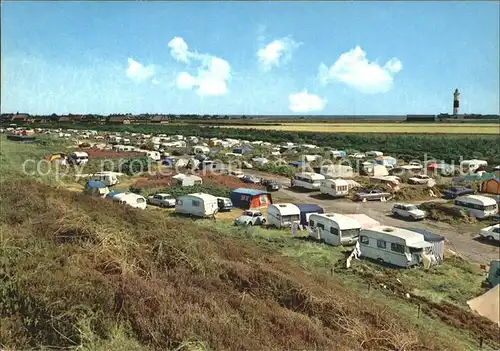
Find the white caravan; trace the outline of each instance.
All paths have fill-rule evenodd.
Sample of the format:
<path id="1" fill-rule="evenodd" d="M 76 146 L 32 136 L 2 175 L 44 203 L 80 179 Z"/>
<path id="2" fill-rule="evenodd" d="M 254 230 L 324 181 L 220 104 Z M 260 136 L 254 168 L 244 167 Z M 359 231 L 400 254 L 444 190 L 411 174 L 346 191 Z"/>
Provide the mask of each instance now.
<path id="1" fill-rule="evenodd" d="M 332 165 L 325 165 L 320 168 L 320 174 L 324 176 L 328 179 L 339 178 L 351 178 L 354 176 L 354 172 L 352 167 L 347 165 L 338 164 L 334 164 Z"/>
<path id="2" fill-rule="evenodd" d="M 320 191 L 322 194 L 326 194 L 331 196 L 334 197 L 343 197 L 348 195 L 349 189 L 348 184 L 345 180 L 341 179 L 327 179 L 321 183 L 320 187 Z"/>
<path id="3" fill-rule="evenodd" d="M 215 215 L 218 211 L 218 204 L 217 197 L 213 196 L 209 194 L 201 193 L 194 193 L 192 194 L 185 195 L 177 198 L 175 208 L 175 212 L 188 215 L 199 217 L 209 217 Z"/>
<path id="4" fill-rule="evenodd" d="M 134 208 L 145 209 L 147 205 L 147 203 L 146 199 L 142 196 L 134 193 L 126 192 L 124 193 L 119 193 L 113 196 L 111 200 L 124 204 L 126 204 Z"/>
<path id="5" fill-rule="evenodd" d="M 268 206 L 267 215 L 267 223 L 274 226 L 278 228 L 287 227 L 291 227 L 292 222 L 300 222 L 300 209 L 296 205 L 289 203 L 283 203 L 281 204 L 272 204 Z"/>
<path id="6" fill-rule="evenodd" d="M 92 176 L 90 180 L 97 181 L 99 181 L 103 183 L 107 186 L 109 187 L 118 184 L 119 182 L 117 175 L 115 172 L 98 172 Z"/>
<path id="7" fill-rule="evenodd" d="M 333 213 L 318 214 L 314 213 L 309 216 L 309 226 L 313 232 L 309 235 L 314 235 L 315 239 L 323 240 L 328 244 L 336 246 L 355 244 L 358 238 L 361 228 L 360 223 L 354 219 L 341 214 Z"/>
<path id="8" fill-rule="evenodd" d="M 324 176 L 320 174 L 311 172 L 301 172 L 303 173 L 299 173 L 295 174 L 293 181 L 293 186 L 296 187 L 300 187 L 311 190 L 317 190 L 321 187 L 321 182 L 325 180 Z"/>
<path id="9" fill-rule="evenodd" d="M 483 167 L 487 167 L 488 165 L 487 161 L 483 160 L 473 159 L 471 160 L 463 160 L 460 164 L 460 169 L 462 173 L 466 173 L 466 174 L 470 173 L 474 173 L 478 168 Z"/>
<path id="10" fill-rule="evenodd" d="M 381 226 L 362 230 L 361 229 L 359 237 L 360 256 L 373 259 L 382 263 L 386 263 L 405 268 L 420 264 L 426 255 L 432 262 L 431 255 L 432 244 L 425 241 L 423 235 L 406 229 L 387 226 Z"/>
<path id="11" fill-rule="evenodd" d="M 87 163 L 88 161 L 88 153 L 86 152 L 73 152 L 68 155 L 68 162 L 71 164 L 78 165 L 82 165 Z"/>
<path id="12" fill-rule="evenodd" d="M 383 152 L 377 151 L 369 151 L 365 153 L 365 157 L 368 158 L 375 158 L 383 156 Z"/>
<path id="13" fill-rule="evenodd" d="M 480 195 L 467 195 L 458 197 L 454 201 L 454 207 L 468 212 L 472 216 L 480 219 L 489 217 L 494 216 L 498 213 L 498 205 L 494 198 Z"/>
<path id="14" fill-rule="evenodd" d="M 161 160 L 161 156 L 159 151 L 147 151 L 146 153 L 146 157 L 148 157 L 155 161 L 157 161 Z"/>

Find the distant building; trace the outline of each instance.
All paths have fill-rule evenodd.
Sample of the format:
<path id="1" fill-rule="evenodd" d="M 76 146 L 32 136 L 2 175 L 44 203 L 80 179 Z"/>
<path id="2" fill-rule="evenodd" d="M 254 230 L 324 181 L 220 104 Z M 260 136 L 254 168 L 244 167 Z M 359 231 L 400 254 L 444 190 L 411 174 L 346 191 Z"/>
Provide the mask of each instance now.
<path id="1" fill-rule="evenodd" d="M 168 124 L 169 122 L 169 117 L 164 115 L 156 115 L 158 116 L 154 116 L 150 121 L 150 123 L 157 124 Z"/>
<path id="2" fill-rule="evenodd" d="M 127 116 L 110 116 L 107 121 L 107 123 L 114 124 L 130 124 L 131 122 L 130 118 Z"/>
<path id="3" fill-rule="evenodd" d="M 409 122 L 433 122 L 437 120 L 437 116 L 433 115 L 407 115 L 406 117 L 406 121 Z"/>
<path id="4" fill-rule="evenodd" d="M 17 115 L 13 115 L 10 119 L 11 122 L 26 123 L 31 123 L 33 122 L 33 118 L 29 117 L 31 116 L 27 114 L 15 114 Z"/>

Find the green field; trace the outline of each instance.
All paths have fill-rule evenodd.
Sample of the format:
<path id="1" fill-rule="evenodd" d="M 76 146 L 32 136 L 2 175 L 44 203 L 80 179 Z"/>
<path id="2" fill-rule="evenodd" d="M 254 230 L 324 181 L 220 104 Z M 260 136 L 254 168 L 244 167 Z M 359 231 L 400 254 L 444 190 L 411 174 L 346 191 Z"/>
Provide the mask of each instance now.
<path id="1" fill-rule="evenodd" d="M 279 125 L 220 125 L 224 128 L 250 129 L 297 132 L 345 133 L 371 133 L 394 134 L 403 134 L 407 133 L 412 134 L 471 134 L 469 135 L 485 134 L 498 135 L 500 131 L 498 125 L 494 124 L 464 123 L 372 123 L 337 123 L 333 122 L 327 123 L 297 123 L 292 122 Z"/>

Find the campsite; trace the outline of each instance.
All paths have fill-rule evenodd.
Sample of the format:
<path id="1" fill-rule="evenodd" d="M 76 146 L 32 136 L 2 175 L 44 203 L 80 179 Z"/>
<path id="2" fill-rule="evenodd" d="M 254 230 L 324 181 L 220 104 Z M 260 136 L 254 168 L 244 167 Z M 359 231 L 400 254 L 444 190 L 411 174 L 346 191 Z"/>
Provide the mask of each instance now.
<path id="1" fill-rule="evenodd" d="M 134 217 L 157 216 L 167 223 L 171 221 L 214 231 L 228 238 L 287 259 L 337 284 L 346 285 L 379 303 L 388 298 L 392 307 L 408 311 L 409 318 L 426 319 L 426 333 L 442 324 L 461 343 L 458 349 L 472 348 L 482 342 L 483 347 L 498 345 L 495 327 L 485 321 L 491 317 L 475 298 L 488 290 L 482 286 L 487 276 L 487 267 L 498 254 L 498 245 L 475 238 L 475 233 L 490 223 L 490 219 L 479 221 L 461 212 L 453 212 L 453 200 L 440 199 L 439 195 L 461 177 L 440 177 L 432 175 L 439 182 L 431 187 L 404 183 L 405 179 L 390 178 L 391 166 L 382 166 L 386 171 L 370 185 L 370 172 L 374 170 L 361 162 L 353 163 L 353 174 L 344 179 L 340 177 L 320 178 L 321 187 L 334 185 L 337 192 L 348 190 L 347 196 L 333 196 L 315 186 L 307 188 L 291 187 L 290 178 L 270 173 L 269 169 L 252 161 L 255 156 L 268 157 L 268 163 L 276 162 L 271 153 L 284 146 L 240 141 L 182 137 L 187 143 L 182 148 L 162 145 L 168 142 L 169 135 L 151 136 L 159 145 L 160 160 L 145 156 L 141 134 L 122 133 L 136 145 L 136 155 L 125 151 L 105 154 L 100 150 L 113 149 L 112 133 L 72 130 L 59 137 L 58 131 L 38 130 L 39 144 L 22 144 L 2 139 L 2 146 L 11 152 L 2 155 L 5 174 L 19 174 L 22 161 L 27 158 L 42 160 L 58 151 L 57 157 L 49 157 L 46 171 L 41 179 L 47 190 L 56 185 L 60 196 L 81 196 L 92 198 L 92 207 L 104 205 L 114 212 L 119 207 Z M 435 264 L 412 261 L 415 267 L 399 269 L 386 258 L 384 264 L 369 256 L 361 244 L 361 260 L 351 259 L 352 244 L 370 228 L 389 228 L 409 228 L 415 237 L 424 239 Z M 452 207 L 438 215 L 431 210 L 430 218 L 417 222 L 395 218 L 390 211 L 395 200 L 406 196 L 414 203 L 428 203 Z M 329 225 L 318 220 L 322 214 L 350 217 L 346 233 L 359 228 L 346 239 L 335 241 Z M 235 145 L 245 145 L 248 155 L 234 158 L 248 162 L 246 167 L 239 168 L 243 174 L 255 177 L 255 183 L 245 183 L 244 178 L 231 175 L 236 161 L 227 156 L 222 143 L 233 149 Z M 484 196 L 495 196 L 481 191 L 495 189 L 490 183 L 495 180 L 494 171 L 481 170 L 483 177 L 472 177 L 473 171 L 465 184 Z M 361 188 L 386 188 L 392 198 L 385 201 L 354 202 L 352 197 Z M 236 226 L 232 223 L 246 209 L 258 209 L 266 219 L 265 225 Z M 209 171 L 193 167 L 197 154 L 195 146 L 206 144 L 205 159 L 219 160 L 221 166 Z M 175 207 L 146 206 L 145 196 L 166 192 L 177 199 Z M 56 161 L 61 157 L 63 149 L 68 156 L 74 149 L 88 154 L 88 160 L 85 164 L 69 165 Z M 85 242 L 88 235 L 98 235 L 94 228 L 80 226 L 69 231 L 63 230 L 64 235 Z M 287 163 L 301 159 L 301 152 L 289 153 L 301 145 L 288 145 L 281 156 Z M 317 167 L 313 164 L 304 175 L 304 170 L 290 166 L 292 173 L 301 175 L 301 180 L 316 179 L 311 174 Z M 281 185 L 282 189 L 270 193 L 259 183 L 260 179 L 272 180 Z M 218 212 L 218 198 L 228 198 L 233 205 L 228 212 Z M 119 164 L 123 169 L 111 169 L 99 170 L 100 165 L 112 168 Z M 450 223 L 437 220 L 443 216 L 452 216 Z M 81 147 L 81 135 L 93 135 L 84 139 L 87 146 Z M 310 145 L 305 154 L 321 151 Z M 325 225 L 325 234 L 315 229 L 318 225 Z M 457 227 L 452 224 L 461 219 L 468 219 Z M 459 323 L 466 315 L 469 324 Z M 196 271 L 197 262 L 188 263 Z M 116 197 L 115 206 L 107 199 Z M 184 182 L 191 177 L 199 182 Z M 81 200 L 72 197 L 74 206 Z M 108 180 L 109 187 L 100 180 Z M 342 226 L 337 226 L 339 236 Z M 154 143 L 145 147 L 155 148 Z M 64 174 L 55 176 L 62 169 Z M 463 330 L 469 330 L 464 338 Z M 29 182 L 32 176 L 22 182 Z"/>

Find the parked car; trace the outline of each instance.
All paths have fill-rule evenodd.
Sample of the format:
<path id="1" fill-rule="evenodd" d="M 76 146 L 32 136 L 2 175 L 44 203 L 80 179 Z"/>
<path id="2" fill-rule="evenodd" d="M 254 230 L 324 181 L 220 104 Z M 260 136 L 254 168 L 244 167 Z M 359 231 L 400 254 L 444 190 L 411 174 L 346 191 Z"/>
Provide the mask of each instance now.
<path id="1" fill-rule="evenodd" d="M 266 220 L 264 216 L 261 211 L 255 210 L 245 210 L 242 215 L 235 219 L 235 225 L 261 225 L 265 224 Z"/>
<path id="2" fill-rule="evenodd" d="M 146 200 L 148 204 L 154 205 L 162 207 L 174 207 L 176 203 L 176 200 L 172 195 L 164 193 L 158 193 L 147 197 Z"/>
<path id="3" fill-rule="evenodd" d="M 443 195 L 444 193 L 444 198 L 449 199 L 453 199 L 459 196 L 468 195 L 474 194 L 474 190 L 470 188 L 459 186 L 457 187 L 452 187 L 448 189 L 444 190 Z"/>
<path id="4" fill-rule="evenodd" d="M 356 193 L 355 192 L 354 199 L 357 201 L 365 201 L 376 200 L 383 201 L 390 197 L 392 195 L 388 192 L 386 192 L 382 190 L 376 189 L 368 189 L 366 190 L 362 190 Z"/>
<path id="5" fill-rule="evenodd" d="M 265 186 L 267 191 L 277 191 L 282 188 L 281 187 L 276 181 L 272 180 L 268 180 L 262 179 L 261 182 L 262 185 Z"/>
<path id="6" fill-rule="evenodd" d="M 500 223 L 495 225 L 484 228 L 479 231 L 480 236 L 489 240 L 493 240 L 500 241 Z"/>
<path id="7" fill-rule="evenodd" d="M 231 211 L 233 207 L 233 205 L 232 201 L 228 198 L 222 197 L 218 197 L 217 200 L 218 207 L 220 212 L 227 211 Z"/>
<path id="8" fill-rule="evenodd" d="M 258 184 L 260 183 L 260 179 L 257 177 L 250 175 L 245 175 L 241 178 L 243 182 L 248 183 L 254 184 Z"/>
<path id="9" fill-rule="evenodd" d="M 244 176 L 243 172 L 237 170 L 233 170 L 229 172 L 229 175 L 236 177 L 241 179 L 241 178 L 245 177 Z"/>
<path id="10" fill-rule="evenodd" d="M 392 213 L 395 217 L 396 216 L 408 219 L 419 220 L 424 219 L 426 216 L 426 212 L 422 210 L 418 209 L 419 208 L 415 205 L 411 204 L 393 204 Z"/>
<path id="11" fill-rule="evenodd" d="M 419 174 L 421 175 L 415 175 L 415 176 L 408 179 L 408 183 L 411 184 L 428 184 L 431 179 L 433 179 L 428 176 L 423 174 Z"/>

